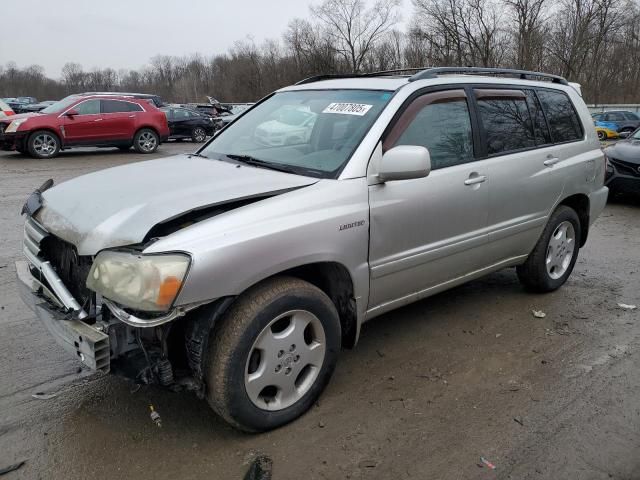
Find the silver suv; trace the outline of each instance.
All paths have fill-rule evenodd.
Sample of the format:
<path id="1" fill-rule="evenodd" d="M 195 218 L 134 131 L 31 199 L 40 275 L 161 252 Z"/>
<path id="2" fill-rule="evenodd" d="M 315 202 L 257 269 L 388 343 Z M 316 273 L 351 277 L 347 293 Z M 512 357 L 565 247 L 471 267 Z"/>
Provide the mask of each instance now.
<path id="1" fill-rule="evenodd" d="M 248 431 L 263 431 L 283 425 L 304 413 L 317 399 L 334 370 L 341 349 L 355 346 L 362 324 L 376 316 L 505 267 L 514 267 L 525 288 L 541 292 L 556 290 L 568 279 L 591 225 L 606 203 L 604 159 L 591 118 L 578 90 L 561 77 L 506 69 L 426 69 L 410 76 L 395 72 L 345 77 L 314 77 L 271 94 L 221 131 L 197 153 L 132 164 L 85 175 L 50 189 L 50 181 L 32 194 L 25 205 L 24 261 L 16 265 L 23 297 L 58 341 L 91 369 L 121 374 L 141 382 L 194 391 L 231 424 Z"/>

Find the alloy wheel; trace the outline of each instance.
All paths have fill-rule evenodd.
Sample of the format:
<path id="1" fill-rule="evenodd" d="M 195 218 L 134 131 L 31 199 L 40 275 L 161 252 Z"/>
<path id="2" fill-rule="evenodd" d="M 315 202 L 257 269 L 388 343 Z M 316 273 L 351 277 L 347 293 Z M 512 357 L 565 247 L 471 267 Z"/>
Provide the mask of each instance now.
<path id="1" fill-rule="evenodd" d="M 245 368 L 245 387 L 248 397 L 255 406 L 264 410 L 275 411 L 285 409 L 300 400 L 310 389 L 316 380 L 324 362 L 326 351 L 326 341 L 325 332 L 321 322 L 313 313 L 303 310 L 295 310 L 284 313 L 273 319 L 259 334 L 250 351 Z"/>
<path id="2" fill-rule="evenodd" d="M 547 272 L 552 279 L 557 279 L 561 277 L 567 272 L 574 254 L 576 237 L 574 228 L 572 223 L 568 221 L 562 221 L 556 228 L 550 238 L 547 249 L 546 262 L 546 266 Z"/>
<path id="3" fill-rule="evenodd" d="M 148 152 L 152 151 L 156 148 L 157 142 L 156 136 L 150 132 L 143 132 L 138 139 L 138 144 L 141 150 Z"/>
<path id="4" fill-rule="evenodd" d="M 48 157 L 53 155 L 56 151 L 57 147 L 57 143 L 54 137 L 48 134 L 44 133 L 38 135 L 34 138 L 33 145 L 33 149 L 39 156 L 44 157 Z"/>

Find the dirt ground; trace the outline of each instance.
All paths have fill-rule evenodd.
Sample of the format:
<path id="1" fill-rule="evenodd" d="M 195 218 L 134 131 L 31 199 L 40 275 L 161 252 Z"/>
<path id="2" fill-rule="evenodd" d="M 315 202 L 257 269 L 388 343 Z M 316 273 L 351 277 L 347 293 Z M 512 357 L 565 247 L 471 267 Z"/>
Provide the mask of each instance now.
<path id="1" fill-rule="evenodd" d="M 334 378 L 316 406 L 297 422 L 261 436 L 238 433 L 216 417 L 205 403 L 188 394 L 176 394 L 152 387 L 136 388 L 122 379 L 79 371 L 79 364 L 61 349 L 18 298 L 13 262 L 21 256 L 22 221 L 18 212 L 26 196 L 49 177 L 58 182 L 92 171 L 143 159 L 137 154 L 105 150 L 97 152 L 73 152 L 49 161 L 34 160 L 15 154 L 0 153 L 0 469 L 25 459 L 25 465 L 2 479 L 241 479 L 253 458 L 260 453 L 273 457 L 273 480 L 288 479 L 640 479 L 640 310 L 623 310 L 617 303 L 640 305 L 640 200 L 626 199 L 611 201 L 595 225 L 568 284 L 553 294 L 535 295 L 522 290 L 512 268 L 388 314 L 364 325 L 359 347 L 342 353 Z M 190 143 L 163 145 L 157 156 L 194 150 Z M 162 416 L 163 428 L 157 428 L 148 417 L 151 402 Z M 57 394 L 48 400 L 31 398 L 34 393 Z M 495 471 L 481 465 L 480 456 L 496 465 Z M 543 310 L 545 319 L 535 318 L 531 310 Z"/>

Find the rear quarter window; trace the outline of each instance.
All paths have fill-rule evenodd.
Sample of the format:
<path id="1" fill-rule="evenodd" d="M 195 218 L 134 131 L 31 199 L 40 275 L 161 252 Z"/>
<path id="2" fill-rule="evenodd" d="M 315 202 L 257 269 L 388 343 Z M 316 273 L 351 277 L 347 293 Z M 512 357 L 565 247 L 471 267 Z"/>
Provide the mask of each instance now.
<path id="1" fill-rule="evenodd" d="M 583 131 L 580 121 L 573 105 L 567 94 L 558 91 L 538 90 L 537 95 L 543 108 L 548 123 L 552 138 L 554 143 L 561 143 L 579 140 L 583 137 Z"/>

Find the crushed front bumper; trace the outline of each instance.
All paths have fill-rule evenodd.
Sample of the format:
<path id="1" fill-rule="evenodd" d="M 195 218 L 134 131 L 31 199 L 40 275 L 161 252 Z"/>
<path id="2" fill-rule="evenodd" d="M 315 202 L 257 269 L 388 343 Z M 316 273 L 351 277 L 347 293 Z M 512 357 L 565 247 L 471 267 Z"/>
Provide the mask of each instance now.
<path id="1" fill-rule="evenodd" d="M 98 328 L 81 321 L 88 316 L 65 286 L 49 262 L 40 257 L 40 241 L 49 234 L 29 218 L 25 226 L 25 240 L 23 252 L 28 261 L 17 261 L 15 264 L 18 288 L 21 298 L 28 307 L 35 312 L 38 318 L 50 332 L 58 344 L 79 358 L 81 362 L 93 370 L 107 373 L 110 369 L 110 347 L 109 336 Z"/>

